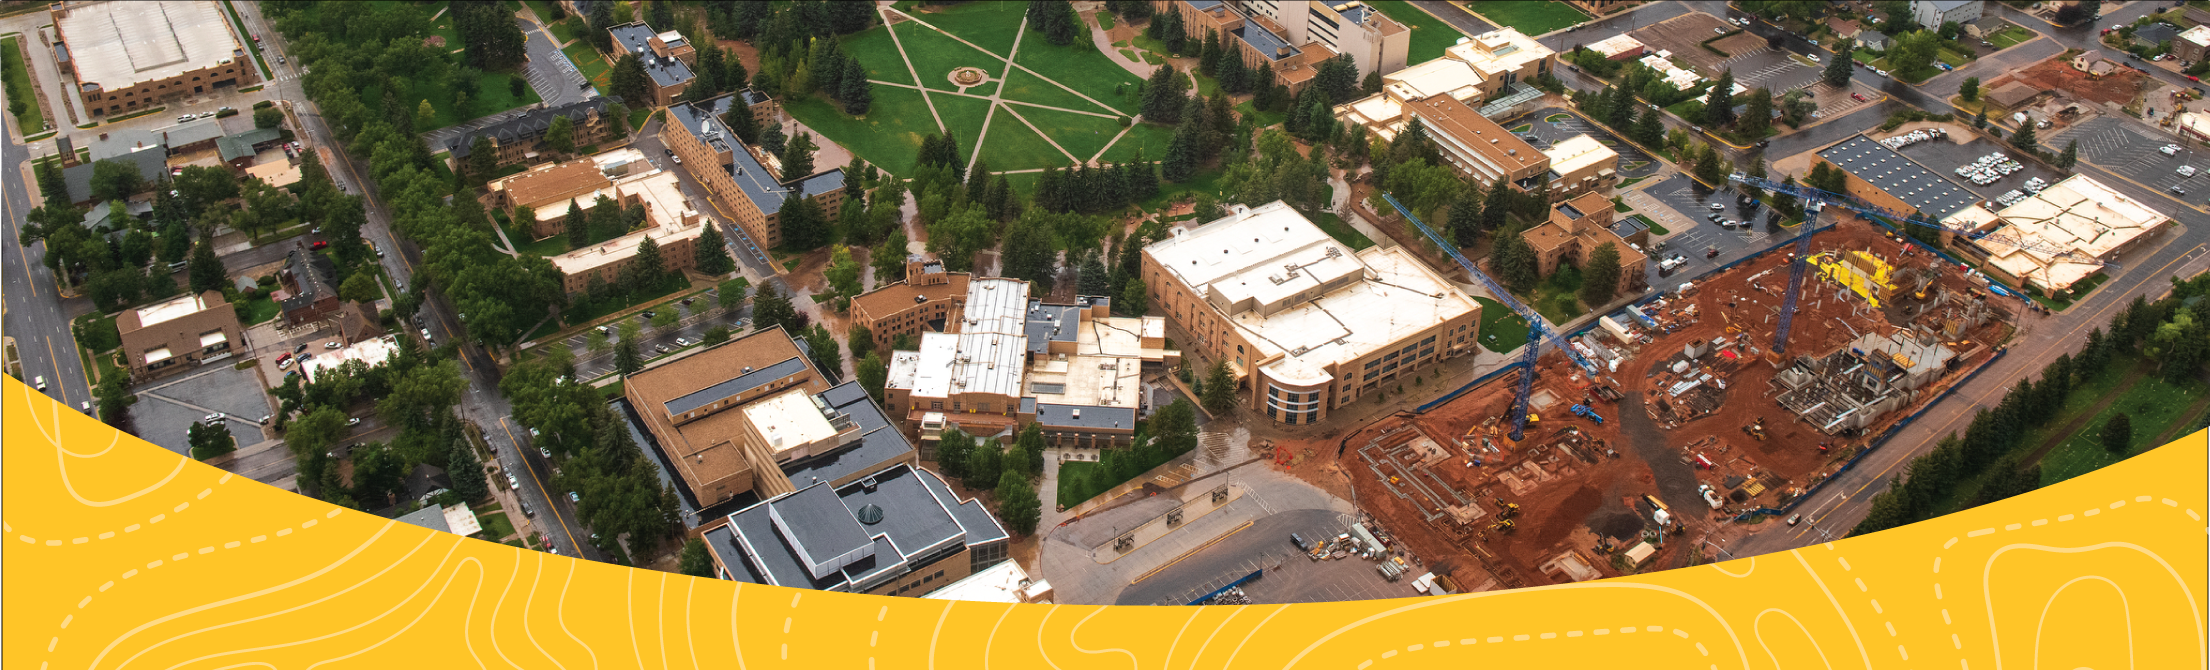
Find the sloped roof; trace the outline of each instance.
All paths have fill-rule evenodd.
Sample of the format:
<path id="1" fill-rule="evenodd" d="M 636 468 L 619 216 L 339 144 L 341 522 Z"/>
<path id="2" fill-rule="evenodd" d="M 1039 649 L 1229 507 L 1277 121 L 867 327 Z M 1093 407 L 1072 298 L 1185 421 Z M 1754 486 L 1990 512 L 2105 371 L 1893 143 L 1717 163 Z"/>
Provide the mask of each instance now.
<path id="1" fill-rule="evenodd" d="M 255 130 L 219 138 L 217 144 L 221 159 L 227 161 L 256 155 L 257 151 L 254 146 L 282 138 L 280 130 L 275 128 L 256 128 Z"/>
<path id="2" fill-rule="evenodd" d="M 532 110 L 524 114 L 462 135 L 448 144 L 447 148 L 455 159 L 466 159 L 470 154 L 473 143 L 477 137 L 490 137 L 502 144 L 524 141 L 541 136 L 550 128 L 554 119 L 565 116 L 573 123 L 583 121 L 591 111 L 604 112 L 607 104 L 621 101 L 620 96 L 605 96 L 554 108 L 541 108 Z"/>
<path id="3" fill-rule="evenodd" d="M 148 146 L 117 156 L 103 160 L 120 162 L 136 166 L 142 179 L 150 185 L 158 181 L 165 175 L 167 153 L 165 147 L 157 144 Z M 96 161 L 63 169 L 63 175 L 67 191 L 72 202 L 83 202 L 92 199 L 90 184 Z"/>

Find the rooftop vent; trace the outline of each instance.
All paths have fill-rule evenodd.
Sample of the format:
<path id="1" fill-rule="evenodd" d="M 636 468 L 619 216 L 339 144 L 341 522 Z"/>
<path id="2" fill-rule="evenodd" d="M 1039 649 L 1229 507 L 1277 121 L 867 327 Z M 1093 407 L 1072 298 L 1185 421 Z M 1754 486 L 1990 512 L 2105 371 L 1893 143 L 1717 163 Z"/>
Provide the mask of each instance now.
<path id="1" fill-rule="evenodd" d="M 855 518 L 860 522 L 867 525 L 875 525 L 883 520 L 883 510 L 875 504 L 865 504 L 855 512 Z M 868 490 L 874 490 L 873 480 L 869 479 Z"/>

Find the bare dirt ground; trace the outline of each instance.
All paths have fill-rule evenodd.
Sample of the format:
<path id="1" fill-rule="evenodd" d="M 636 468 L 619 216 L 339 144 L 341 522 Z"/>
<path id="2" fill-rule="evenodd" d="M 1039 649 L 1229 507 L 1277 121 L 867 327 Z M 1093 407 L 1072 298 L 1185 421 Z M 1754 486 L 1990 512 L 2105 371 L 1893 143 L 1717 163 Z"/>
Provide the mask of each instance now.
<path id="1" fill-rule="evenodd" d="M 1996 78 L 1982 85 L 1982 90 L 1993 90 L 2014 82 L 2023 82 L 2037 89 L 2053 91 L 2067 91 L 2080 99 L 2101 103 L 2129 103 L 2143 91 L 2144 84 L 2152 87 L 2162 85 L 2142 73 L 2122 67 L 2112 74 L 2094 78 L 2070 66 L 2068 61 L 2061 58 L 2051 58 Z"/>
<path id="2" fill-rule="evenodd" d="M 1524 440 L 1513 442 L 1505 420 L 1518 385 L 1515 374 L 1504 375 L 1425 413 L 1402 412 L 1340 434 L 1277 440 L 1277 465 L 1333 493 L 1349 489 L 1360 509 L 1422 562 L 1457 566 L 1461 586 L 1492 583 L 1507 588 L 1574 581 L 1554 561 L 1574 553 L 1604 576 L 1621 574 L 1606 554 L 1631 546 L 1655 529 L 1648 499 L 1662 497 L 1652 465 L 1664 465 L 1669 482 L 1709 485 L 1723 497 L 1721 510 L 1676 504 L 1663 548 L 1643 566 L 1654 570 L 1690 564 L 1696 539 L 1740 535 L 1752 526 L 1728 522 L 1743 511 L 1779 505 L 1833 472 L 1864 439 L 1923 406 L 1923 400 L 1891 412 L 1861 435 L 1828 436 L 1773 401 L 1777 368 L 1766 360 L 1789 273 L 1789 254 L 1781 250 L 1698 282 L 1691 297 L 1661 302 L 1646 340 L 1613 347 L 1627 355 L 1607 386 L 1553 352 L 1540 361 Z M 1893 276 L 1914 279 L 1922 269 L 1930 270 L 1928 299 L 1915 298 L 1916 281 L 1896 279 L 1906 289 L 1877 308 L 1808 272 L 1786 349 L 1792 355 L 1825 356 L 1863 334 L 1931 324 L 1948 317 L 1941 288 L 1966 301 L 1975 289 L 1956 267 L 1905 246 L 1865 221 L 1850 220 L 1812 238 L 1812 254 L 1866 251 L 1900 268 Z M 1946 377 L 1919 392 L 1928 399 L 1984 360 L 2011 330 L 2009 313 L 1998 310 L 1985 325 L 1965 331 L 1951 346 L 1961 354 Z M 1663 445 L 1635 445 L 1628 440 L 1619 403 L 1606 399 L 1605 389 L 1641 396 Z M 1688 344 L 1702 340 L 1704 352 L 1683 375 L 1670 370 Z M 1668 391 L 1689 376 L 1709 373 L 1716 381 L 1676 396 Z M 1573 404 L 1584 404 L 1604 419 L 1602 424 L 1569 411 Z M 1743 428 L 1761 422 L 1767 437 L 1760 441 Z M 1496 524 L 1509 515 L 1517 526 L 1507 531 Z"/>
<path id="3" fill-rule="evenodd" d="M 1699 43 L 1720 34 L 1713 29 L 1729 31 L 1737 28 L 1707 13 L 1695 12 L 1686 14 L 1630 32 L 1632 36 L 1646 45 L 1648 53 L 1654 54 L 1660 51 L 1670 51 L 1673 56 L 1693 68 L 1716 71 L 1717 66 L 1729 57 L 1717 54 L 1703 48 Z M 1729 50 L 1729 54 L 1742 52 Z"/>

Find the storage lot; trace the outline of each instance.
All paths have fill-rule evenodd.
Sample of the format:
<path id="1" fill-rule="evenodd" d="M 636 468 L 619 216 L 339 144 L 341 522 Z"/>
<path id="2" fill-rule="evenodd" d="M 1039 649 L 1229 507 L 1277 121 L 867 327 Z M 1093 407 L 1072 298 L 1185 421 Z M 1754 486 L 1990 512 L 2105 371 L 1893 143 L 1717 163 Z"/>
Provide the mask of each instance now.
<path id="1" fill-rule="evenodd" d="M 2202 204 L 2210 200 L 2210 180 L 2199 173 L 2192 178 L 2178 176 L 2175 170 L 2184 164 L 2200 169 L 2210 168 L 2210 151 L 2184 146 L 2176 156 L 2167 157 L 2157 151 L 2158 147 L 2175 142 L 2172 138 L 2148 136 L 2129 128 L 2114 118 L 2104 117 L 2082 123 L 2065 133 L 2051 139 L 2045 144 L 2060 148 L 2070 140 L 2078 140 L 2081 159 L 2158 190 L 2168 197 L 2176 197 L 2190 204 Z M 2177 184 L 2189 193 L 2185 197 L 2173 196 L 2167 189 Z"/>
<path id="2" fill-rule="evenodd" d="M 2038 177 L 2050 184 L 2069 176 L 2020 155 L 2005 143 L 1994 142 L 1974 135 L 1952 131 L 1948 139 L 1923 142 L 1902 148 L 1901 153 L 1985 200 L 1992 201 L 2004 192 L 2020 188 L 2030 179 Z M 1955 174 L 1955 169 L 1973 162 L 1992 153 L 1999 153 L 2022 164 L 2022 168 L 1987 185 L 1976 185 L 1969 179 Z M 2147 150 L 2156 158 L 2164 158 L 2151 147 Z M 1958 138 L 1971 138 L 1962 144 L 1953 143 Z"/>

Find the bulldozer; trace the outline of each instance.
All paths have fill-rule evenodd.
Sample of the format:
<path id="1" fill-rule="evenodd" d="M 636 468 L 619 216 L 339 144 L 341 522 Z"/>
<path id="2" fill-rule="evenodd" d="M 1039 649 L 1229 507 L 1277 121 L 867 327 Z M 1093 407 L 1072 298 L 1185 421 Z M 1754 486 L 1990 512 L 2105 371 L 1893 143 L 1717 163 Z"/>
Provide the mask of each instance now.
<path id="1" fill-rule="evenodd" d="M 1520 506 L 1516 504 L 1507 502 L 1497 497 L 1495 501 L 1499 509 L 1499 519 L 1509 519 L 1516 516 L 1519 511 Z"/>
<path id="2" fill-rule="evenodd" d="M 1503 519 L 1491 525 L 1490 530 L 1503 534 L 1510 534 L 1515 527 L 1514 521 L 1508 519 Z"/>
<path id="3" fill-rule="evenodd" d="M 1764 426 L 1764 419 L 1761 417 L 1751 424 L 1743 426 L 1743 431 L 1759 441 L 1766 441 L 1767 435 Z"/>

